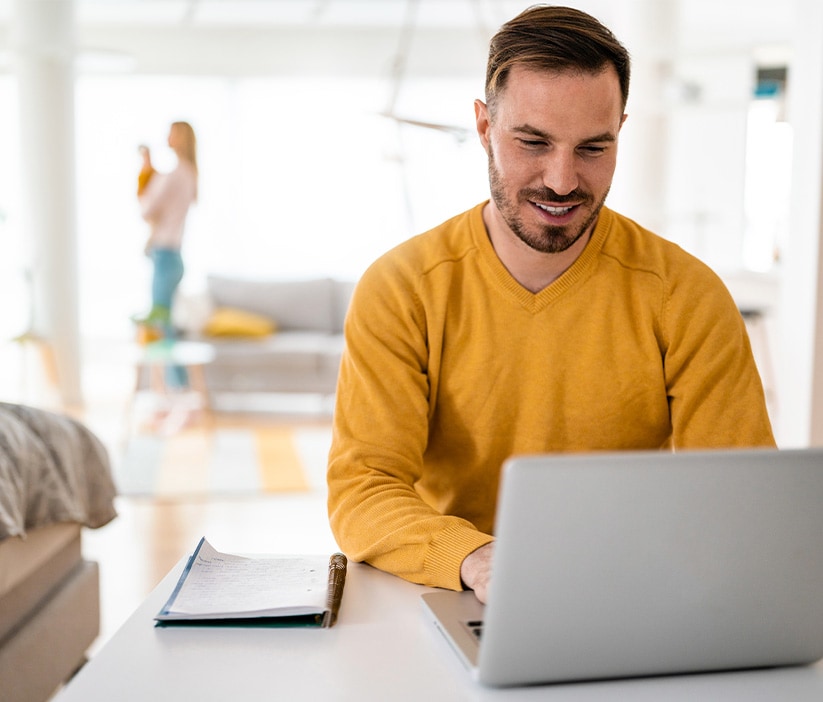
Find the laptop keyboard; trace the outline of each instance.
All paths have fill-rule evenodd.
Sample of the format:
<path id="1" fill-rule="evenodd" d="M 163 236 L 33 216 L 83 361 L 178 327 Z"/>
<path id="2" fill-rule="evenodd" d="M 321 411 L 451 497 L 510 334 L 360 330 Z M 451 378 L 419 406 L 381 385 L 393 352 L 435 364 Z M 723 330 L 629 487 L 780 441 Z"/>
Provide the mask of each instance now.
<path id="1" fill-rule="evenodd" d="M 483 620 L 471 620 L 464 623 L 468 629 L 477 640 L 481 639 L 483 624 Z"/>

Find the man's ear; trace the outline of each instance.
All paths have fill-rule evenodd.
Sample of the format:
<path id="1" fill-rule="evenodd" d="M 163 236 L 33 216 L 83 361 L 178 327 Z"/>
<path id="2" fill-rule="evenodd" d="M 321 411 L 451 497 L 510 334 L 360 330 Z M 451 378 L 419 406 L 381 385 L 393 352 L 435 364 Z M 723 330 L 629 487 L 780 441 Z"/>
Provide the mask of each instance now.
<path id="1" fill-rule="evenodd" d="M 620 123 L 619 129 L 622 129 L 622 127 L 628 117 L 628 114 L 626 113 L 625 112 L 622 116 Z"/>
<path id="2" fill-rule="evenodd" d="M 484 148 L 488 153 L 488 149 L 490 138 L 490 129 L 491 127 L 488 106 L 478 98 L 474 103 L 476 122 L 477 133 Z"/>

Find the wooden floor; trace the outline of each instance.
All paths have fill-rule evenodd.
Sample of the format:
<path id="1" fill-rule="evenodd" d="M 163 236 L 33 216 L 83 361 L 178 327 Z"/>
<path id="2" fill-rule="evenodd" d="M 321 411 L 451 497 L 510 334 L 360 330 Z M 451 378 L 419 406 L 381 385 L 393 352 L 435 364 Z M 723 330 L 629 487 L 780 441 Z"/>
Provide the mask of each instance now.
<path id="1" fill-rule="evenodd" d="M 101 595 L 101 634 L 89 653 L 94 656 L 159 582 L 205 535 L 218 550 L 243 554 L 288 554 L 331 553 L 337 548 L 328 526 L 325 488 L 312 491 L 247 497 L 161 501 L 145 498 L 117 497 L 118 517 L 103 528 L 83 531 L 84 558 L 99 562 Z M 144 429 L 145 411 L 151 412 L 161 398 L 135 396 L 134 349 L 129 339 L 98 339 L 84 347 L 83 407 L 67 408 L 60 405 L 49 364 L 37 344 L 0 343 L 0 391 L 3 401 L 21 403 L 70 414 L 80 420 L 101 438 L 111 453 L 120 450 L 128 433 Z M 213 428 L 253 426 L 257 423 L 330 423 L 329 398 L 318 401 L 311 396 L 251 397 L 245 395 L 240 398 L 224 398 L 229 411 L 215 412 Z"/>
<path id="2" fill-rule="evenodd" d="M 101 583 L 101 634 L 90 653 L 94 655 L 117 630 L 161 579 L 206 536 L 218 550 L 236 553 L 332 553 L 336 546 L 328 526 L 325 489 L 316 489 L 310 492 L 284 493 L 269 495 L 164 501 L 142 497 L 117 497 L 118 517 L 106 526 L 96 530 L 86 529 L 83 534 L 84 556 L 99 563 Z M 122 436 L 122 413 L 111 407 L 96 407 L 86 412 L 83 421 L 115 451 Z M 261 414 L 215 413 L 213 427 L 296 422 L 296 418 L 281 414 Z M 329 416 L 319 416 L 309 421 L 328 425 Z M 307 416 L 298 418 L 301 425 L 306 425 Z M 276 528 L 285 522 L 289 523 L 289 529 Z"/>
<path id="3" fill-rule="evenodd" d="M 195 547 L 201 536 L 206 536 L 218 550 L 236 553 L 318 553 L 318 544 L 324 544 L 323 553 L 331 553 L 336 547 L 327 525 L 324 495 L 318 493 L 252 498 L 163 503 L 146 499 L 117 498 L 119 516 L 107 526 L 97 530 L 86 530 L 84 534 L 84 557 L 99 562 L 101 585 L 101 634 L 91 651 L 92 655 L 105 643 L 164 576 Z M 271 528 L 271 522 L 281 523 L 287 514 L 292 528 L 287 532 Z"/>

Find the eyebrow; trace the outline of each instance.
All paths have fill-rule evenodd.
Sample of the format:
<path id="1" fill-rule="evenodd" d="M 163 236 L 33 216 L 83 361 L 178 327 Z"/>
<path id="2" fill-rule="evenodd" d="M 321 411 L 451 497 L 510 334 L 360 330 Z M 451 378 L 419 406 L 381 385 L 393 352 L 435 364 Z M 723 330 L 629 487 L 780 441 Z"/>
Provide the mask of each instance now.
<path id="1" fill-rule="evenodd" d="M 514 127 L 512 131 L 532 135 L 548 141 L 553 140 L 550 134 L 528 124 L 524 124 L 519 126 Z M 585 139 L 580 143 L 616 142 L 616 136 L 610 132 L 605 132 Z"/>

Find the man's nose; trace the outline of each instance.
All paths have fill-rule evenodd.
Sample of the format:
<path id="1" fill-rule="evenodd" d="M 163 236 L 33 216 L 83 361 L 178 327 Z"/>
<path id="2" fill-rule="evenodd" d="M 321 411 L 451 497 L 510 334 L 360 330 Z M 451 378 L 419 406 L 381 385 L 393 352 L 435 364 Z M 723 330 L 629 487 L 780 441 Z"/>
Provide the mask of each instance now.
<path id="1" fill-rule="evenodd" d="M 543 184 L 559 195 L 567 195 L 576 189 L 579 184 L 574 153 L 558 149 L 547 156 L 543 169 Z"/>

